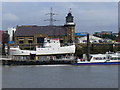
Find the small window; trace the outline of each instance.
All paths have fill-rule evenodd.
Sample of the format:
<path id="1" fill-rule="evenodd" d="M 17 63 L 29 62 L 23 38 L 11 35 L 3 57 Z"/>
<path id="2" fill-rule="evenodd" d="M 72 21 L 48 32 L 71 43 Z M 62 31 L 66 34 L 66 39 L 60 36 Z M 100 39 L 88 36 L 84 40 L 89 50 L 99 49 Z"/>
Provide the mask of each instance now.
<path id="1" fill-rule="evenodd" d="M 106 59 L 104 56 L 103 59 Z"/>
<path id="2" fill-rule="evenodd" d="M 32 39 L 34 38 L 30 38 L 28 39 Z"/>
<path id="3" fill-rule="evenodd" d="M 120 60 L 120 57 L 118 57 L 118 60 Z"/>
<path id="4" fill-rule="evenodd" d="M 24 38 L 19 38 L 19 40 L 24 40 Z"/>
<path id="5" fill-rule="evenodd" d="M 18 38 L 21 39 L 25 39 L 23 38 Z"/>
<path id="6" fill-rule="evenodd" d="M 60 40 L 60 43 L 64 43 L 64 41 L 62 40 Z"/>
<path id="7" fill-rule="evenodd" d="M 113 58 L 110 59 L 112 60 L 118 60 L 118 58 L 117 57 L 113 57 Z"/>
<path id="8" fill-rule="evenodd" d="M 99 60 L 99 58 L 96 58 L 96 60 Z"/>
<path id="9" fill-rule="evenodd" d="M 33 38 L 28 38 L 28 40 L 33 40 Z"/>
<path id="10" fill-rule="evenodd" d="M 33 43 L 33 41 L 32 40 L 28 40 L 28 43 Z"/>
<path id="11" fill-rule="evenodd" d="M 21 44 L 25 43 L 24 42 L 23 40 L 18 42 Z"/>
<path id="12" fill-rule="evenodd" d="M 111 58 L 111 60 L 114 60 L 114 58 Z"/>
<path id="13" fill-rule="evenodd" d="M 50 40 L 48 40 L 46 41 L 50 43 Z"/>

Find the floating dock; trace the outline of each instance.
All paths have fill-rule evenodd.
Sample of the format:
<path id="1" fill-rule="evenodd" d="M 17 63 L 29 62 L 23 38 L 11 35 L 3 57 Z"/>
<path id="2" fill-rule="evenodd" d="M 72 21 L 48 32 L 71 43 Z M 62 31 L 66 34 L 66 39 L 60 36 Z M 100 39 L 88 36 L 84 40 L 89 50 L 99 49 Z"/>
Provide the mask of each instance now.
<path id="1" fill-rule="evenodd" d="M 73 64 L 74 62 L 74 60 L 57 60 L 43 61 L 29 60 L 25 61 L 11 60 L 2 60 L 2 65 L 53 65 L 57 64 L 55 65 L 60 64 Z"/>

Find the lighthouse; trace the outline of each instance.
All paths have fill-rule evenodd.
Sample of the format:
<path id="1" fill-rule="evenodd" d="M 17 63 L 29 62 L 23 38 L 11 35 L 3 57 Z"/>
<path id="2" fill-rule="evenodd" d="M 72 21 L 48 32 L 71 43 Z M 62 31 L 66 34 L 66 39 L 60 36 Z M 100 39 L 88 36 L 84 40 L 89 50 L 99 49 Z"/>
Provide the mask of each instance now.
<path id="1" fill-rule="evenodd" d="M 71 11 L 71 7 L 66 17 L 66 22 L 64 26 L 67 28 L 68 32 L 67 34 L 68 40 L 69 43 L 73 43 L 75 39 L 75 34 L 74 36 L 75 32 L 75 24 L 73 19 L 74 17 L 73 18 Z"/>

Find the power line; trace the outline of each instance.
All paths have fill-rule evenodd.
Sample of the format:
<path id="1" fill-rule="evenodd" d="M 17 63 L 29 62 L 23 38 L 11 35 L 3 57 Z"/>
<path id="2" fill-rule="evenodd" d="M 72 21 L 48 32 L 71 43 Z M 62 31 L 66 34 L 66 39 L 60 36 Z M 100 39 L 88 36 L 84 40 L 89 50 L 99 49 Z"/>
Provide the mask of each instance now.
<path id="1" fill-rule="evenodd" d="M 50 26 L 53 26 L 53 22 L 58 21 L 60 20 L 53 19 L 54 14 L 55 15 L 59 15 L 54 13 L 53 12 L 52 7 L 50 10 L 50 13 L 45 14 L 48 15 L 50 15 L 50 19 L 43 20 L 46 21 L 50 21 Z"/>

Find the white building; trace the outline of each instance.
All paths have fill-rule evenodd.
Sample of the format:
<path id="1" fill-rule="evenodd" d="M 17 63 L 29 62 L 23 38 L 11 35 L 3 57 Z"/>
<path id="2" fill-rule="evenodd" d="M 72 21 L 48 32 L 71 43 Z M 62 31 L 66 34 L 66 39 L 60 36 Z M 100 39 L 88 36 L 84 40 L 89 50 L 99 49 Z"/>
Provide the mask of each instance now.
<path id="1" fill-rule="evenodd" d="M 104 41 L 104 39 L 91 35 L 89 37 L 90 42 L 93 43 L 99 43 Z M 83 36 L 85 37 L 78 38 L 78 43 L 87 43 L 87 36 Z"/>
<path id="2" fill-rule="evenodd" d="M 10 36 L 10 41 L 13 41 L 13 36 L 16 30 L 16 28 L 12 27 L 13 28 L 8 28 L 8 33 Z"/>

